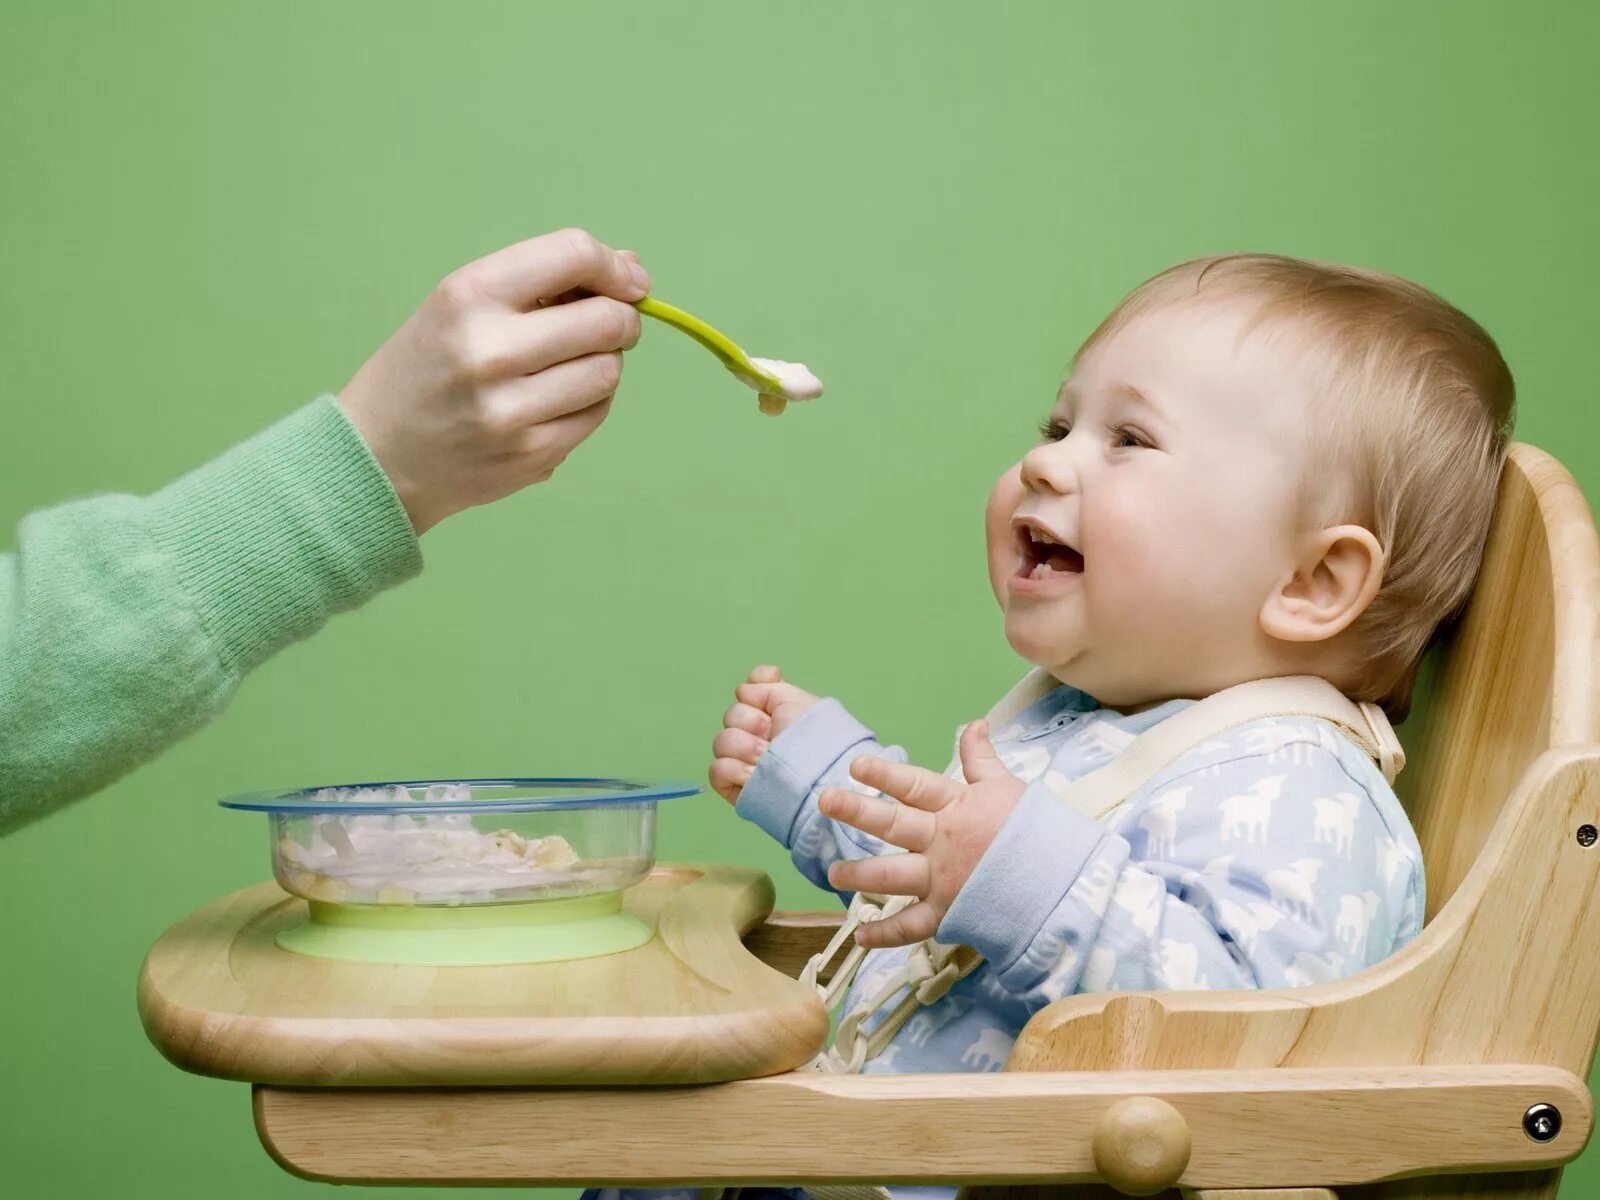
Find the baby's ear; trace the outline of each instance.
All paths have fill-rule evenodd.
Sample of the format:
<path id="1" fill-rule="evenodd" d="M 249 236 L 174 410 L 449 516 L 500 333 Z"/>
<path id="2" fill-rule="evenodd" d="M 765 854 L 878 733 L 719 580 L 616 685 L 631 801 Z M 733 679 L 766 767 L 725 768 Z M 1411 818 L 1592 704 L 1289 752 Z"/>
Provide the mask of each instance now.
<path id="1" fill-rule="evenodd" d="M 1386 556 L 1376 537 L 1368 529 L 1353 524 L 1320 529 L 1304 543 L 1300 559 L 1268 596 L 1260 612 L 1260 626 L 1271 637 L 1290 642 L 1313 642 L 1331 639 L 1344 630 L 1368 607 L 1381 586 Z"/>

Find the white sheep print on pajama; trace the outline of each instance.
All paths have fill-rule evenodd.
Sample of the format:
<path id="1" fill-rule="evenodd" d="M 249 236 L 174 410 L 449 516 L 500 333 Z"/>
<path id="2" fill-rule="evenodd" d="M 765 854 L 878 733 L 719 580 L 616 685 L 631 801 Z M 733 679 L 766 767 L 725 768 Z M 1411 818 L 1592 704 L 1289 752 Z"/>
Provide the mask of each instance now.
<path id="1" fill-rule="evenodd" d="M 1381 960 L 1417 936 L 1425 913 L 1421 850 L 1399 801 L 1370 758 L 1331 724 L 1316 718 L 1272 717 L 1242 725 L 1190 749 L 1097 822 L 1058 797 L 1068 783 L 1104 765 L 1147 729 L 1193 702 L 1178 699 L 1133 715 L 1104 708 L 1082 692 L 1062 685 L 992 733 L 996 752 L 1028 788 L 937 929 L 937 941 L 973 945 L 985 962 L 931 1005 L 917 1012 L 863 1072 L 1000 1071 L 1022 1024 L 1053 1000 L 1084 991 L 1294 988 L 1347 976 Z M 855 786 L 848 764 L 861 754 L 906 762 L 903 749 L 882 745 L 836 701 L 819 701 L 773 742 L 742 791 L 735 810 L 786 845 L 797 868 L 816 885 L 841 895 L 826 881 L 829 864 L 899 850 L 820 814 L 816 800 L 826 786 Z M 870 952 L 846 999 L 845 1012 L 878 990 L 910 953 L 903 947 Z M 951 1196 L 952 1188 L 895 1187 L 895 1197 Z"/>

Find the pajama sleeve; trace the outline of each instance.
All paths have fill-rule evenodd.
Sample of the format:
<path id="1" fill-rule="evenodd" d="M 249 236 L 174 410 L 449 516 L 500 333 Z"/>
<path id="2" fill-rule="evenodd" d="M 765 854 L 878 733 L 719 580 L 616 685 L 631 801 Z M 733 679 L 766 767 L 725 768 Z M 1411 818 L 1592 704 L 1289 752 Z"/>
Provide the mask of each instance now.
<path id="1" fill-rule="evenodd" d="M 866 790 L 849 775 L 849 765 L 856 757 L 873 756 L 899 763 L 907 762 L 907 753 L 899 747 L 878 745 L 871 730 L 859 723 L 835 698 L 820 701 L 775 738 L 743 787 L 735 807 L 736 814 L 755 823 L 788 849 L 795 866 L 810 882 L 847 900 L 854 894 L 832 886 L 826 874 L 833 861 L 901 852 L 898 848 L 821 814 L 816 803 L 821 792 L 831 786 L 850 786 Z"/>
<path id="2" fill-rule="evenodd" d="M 1422 873 L 1409 828 L 1395 829 L 1394 812 L 1316 736 L 1163 777 L 1101 823 L 1080 814 L 1042 782 L 1031 784 L 945 916 L 936 936 L 940 942 L 973 944 L 991 962 L 995 981 L 1036 1008 L 1077 991 L 1184 990 L 1304 986 L 1351 974 L 1387 956 L 1414 932 L 1421 909 Z"/>

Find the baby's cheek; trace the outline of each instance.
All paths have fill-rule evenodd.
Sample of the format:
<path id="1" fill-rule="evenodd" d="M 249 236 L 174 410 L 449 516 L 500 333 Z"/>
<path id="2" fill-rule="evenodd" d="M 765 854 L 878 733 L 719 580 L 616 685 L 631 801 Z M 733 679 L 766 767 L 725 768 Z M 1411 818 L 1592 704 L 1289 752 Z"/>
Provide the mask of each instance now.
<path id="1" fill-rule="evenodd" d="M 1009 538 L 1004 542 L 998 542 L 991 537 L 987 549 L 987 568 L 992 590 L 998 603 L 1004 608 L 1006 602 L 1008 579 L 1017 571 L 1018 555 L 1015 547 L 1009 544 Z"/>
<path id="2" fill-rule="evenodd" d="M 1097 625 L 1139 625 L 1153 615 L 1160 616 L 1169 602 L 1168 593 L 1173 590 L 1175 579 L 1170 559 L 1163 565 L 1163 556 L 1157 548 L 1148 544 L 1123 543 L 1096 554 L 1094 561 L 1086 565 L 1087 594 L 1091 605 L 1096 609 Z"/>
<path id="3" fill-rule="evenodd" d="M 1256 514 L 1228 514 L 1200 498 L 1188 504 L 1154 505 L 1126 514 L 1127 522 L 1109 542 L 1113 568 L 1094 595 L 1095 604 L 1129 638 L 1157 657 L 1180 651 L 1190 641 L 1216 642 L 1247 626 L 1259 603 L 1268 542 Z"/>
<path id="4" fill-rule="evenodd" d="M 1085 514 L 1086 545 L 1091 547 L 1085 566 L 1089 597 L 1100 617 L 1125 626 L 1138 626 L 1173 617 L 1174 609 L 1193 601 L 1195 589 L 1210 586 L 1206 565 L 1210 544 L 1217 532 L 1188 513 L 1151 502 L 1152 497 L 1138 497 Z"/>
<path id="5" fill-rule="evenodd" d="M 1008 580 L 1017 567 L 1017 552 L 1011 528 L 1011 519 L 1017 508 L 1024 490 L 1020 480 L 1020 467 L 1013 467 L 1002 475 L 991 492 L 986 506 L 985 519 L 987 563 L 991 586 L 998 602 L 1004 607 Z"/>

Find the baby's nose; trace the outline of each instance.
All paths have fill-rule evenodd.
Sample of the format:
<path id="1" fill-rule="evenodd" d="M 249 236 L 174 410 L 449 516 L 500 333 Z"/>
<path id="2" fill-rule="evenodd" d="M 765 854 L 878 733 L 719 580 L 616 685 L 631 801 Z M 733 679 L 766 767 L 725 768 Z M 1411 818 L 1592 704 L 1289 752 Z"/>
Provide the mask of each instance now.
<path id="1" fill-rule="evenodd" d="M 1032 449 L 1021 462 L 1021 475 L 1024 485 L 1030 490 L 1067 494 L 1077 489 L 1076 471 L 1064 441 L 1044 443 Z"/>

